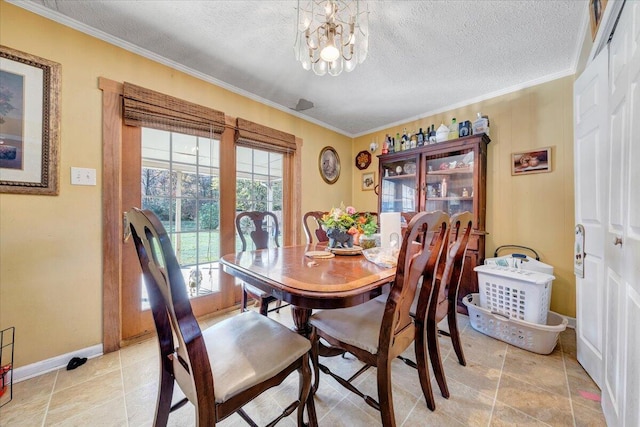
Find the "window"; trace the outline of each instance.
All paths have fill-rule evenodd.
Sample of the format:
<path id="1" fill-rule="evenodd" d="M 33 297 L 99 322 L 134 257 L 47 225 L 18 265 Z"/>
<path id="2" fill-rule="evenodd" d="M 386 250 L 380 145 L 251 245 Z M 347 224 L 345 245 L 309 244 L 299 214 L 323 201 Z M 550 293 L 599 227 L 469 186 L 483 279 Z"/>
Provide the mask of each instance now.
<path id="1" fill-rule="evenodd" d="M 218 262 L 220 255 L 220 244 L 219 221 L 220 215 L 219 158 L 220 140 L 142 127 L 142 169 L 141 180 L 142 208 L 151 210 L 160 218 L 170 237 L 191 297 L 219 292 L 218 273 Z M 146 289 L 143 285 L 142 302 L 143 308 L 147 308 Z"/>
<path id="2" fill-rule="evenodd" d="M 280 231 L 282 234 L 283 214 L 283 154 L 240 146 L 238 146 L 236 152 L 236 212 L 249 211 L 269 211 L 274 213 L 278 219 Z M 236 250 L 241 250 L 241 244 L 236 234 Z M 248 250 L 254 250 L 253 242 L 248 241 Z M 283 240 L 278 236 L 280 243 Z"/>

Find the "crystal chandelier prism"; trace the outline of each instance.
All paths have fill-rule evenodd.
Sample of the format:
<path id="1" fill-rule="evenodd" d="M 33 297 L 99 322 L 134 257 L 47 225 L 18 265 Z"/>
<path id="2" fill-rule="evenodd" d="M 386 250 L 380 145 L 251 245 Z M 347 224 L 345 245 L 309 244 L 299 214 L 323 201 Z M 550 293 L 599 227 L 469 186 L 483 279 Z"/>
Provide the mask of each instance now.
<path id="1" fill-rule="evenodd" d="M 365 3 L 358 0 L 322 0 L 302 1 L 298 0 L 298 23 L 294 48 L 297 60 L 301 62 L 304 69 L 308 70 L 312 69 L 316 75 L 324 75 L 328 72 L 331 76 L 337 76 L 344 70 L 349 72 L 366 59 L 368 48 L 368 11 Z"/>

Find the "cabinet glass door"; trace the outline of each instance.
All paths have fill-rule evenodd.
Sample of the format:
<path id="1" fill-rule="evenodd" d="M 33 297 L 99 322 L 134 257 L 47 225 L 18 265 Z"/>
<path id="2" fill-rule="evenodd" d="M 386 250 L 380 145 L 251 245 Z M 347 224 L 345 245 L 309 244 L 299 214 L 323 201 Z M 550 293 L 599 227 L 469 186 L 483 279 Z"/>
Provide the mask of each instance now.
<path id="1" fill-rule="evenodd" d="M 417 184 L 417 157 L 412 157 L 408 159 L 405 157 L 404 159 L 385 162 L 382 166 L 381 173 L 382 175 L 380 193 L 381 212 L 408 212 L 417 211 L 417 198 L 416 194 Z"/>
<path id="2" fill-rule="evenodd" d="M 451 215 L 461 212 L 468 211 L 474 214 L 474 152 L 472 148 L 468 150 L 458 151 L 435 157 L 426 157 L 425 168 L 425 211 L 441 210 Z"/>

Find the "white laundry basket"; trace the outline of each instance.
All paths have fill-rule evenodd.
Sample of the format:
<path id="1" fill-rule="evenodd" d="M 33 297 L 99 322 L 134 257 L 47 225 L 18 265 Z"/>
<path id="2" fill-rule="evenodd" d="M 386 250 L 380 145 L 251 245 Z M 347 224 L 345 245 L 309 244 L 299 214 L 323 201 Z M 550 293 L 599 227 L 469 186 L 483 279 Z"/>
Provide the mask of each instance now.
<path id="1" fill-rule="evenodd" d="M 549 311 L 544 325 L 531 323 L 495 314 L 490 311 L 479 306 L 479 294 L 469 294 L 461 300 L 468 309 L 470 322 L 473 328 L 479 332 L 523 349 L 540 354 L 550 354 L 556 346 L 560 332 L 565 330 L 568 323 L 567 319 L 554 312 Z"/>
<path id="2" fill-rule="evenodd" d="M 478 275 L 478 280 L 480 296 L 480 307 L 509 318 L 540 324 L 546 324 L 548 311 L 550 304 L 553 276 L 545 273 L 495 265 L 482 265 L 474 268 Z"/>

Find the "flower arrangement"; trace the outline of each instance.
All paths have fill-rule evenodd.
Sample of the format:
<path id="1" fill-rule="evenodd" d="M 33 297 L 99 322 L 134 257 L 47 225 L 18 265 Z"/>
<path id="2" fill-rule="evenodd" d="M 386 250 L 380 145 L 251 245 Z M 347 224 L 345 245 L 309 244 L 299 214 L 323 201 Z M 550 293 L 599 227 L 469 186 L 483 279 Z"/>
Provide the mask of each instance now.
<path id="1" fill-rule="evenodd" d="M 373 216 L 369 213 L 357 213 L 355 208 L 351 206 L 345 208 L 342 204 L 340 208 L 332 208 L 329 213 L 325 214 L 320 221 L 325 231 L 334 228 L 352 235 L 359 234 L 371 235 L 377 231 L 377 225 Z"/>

